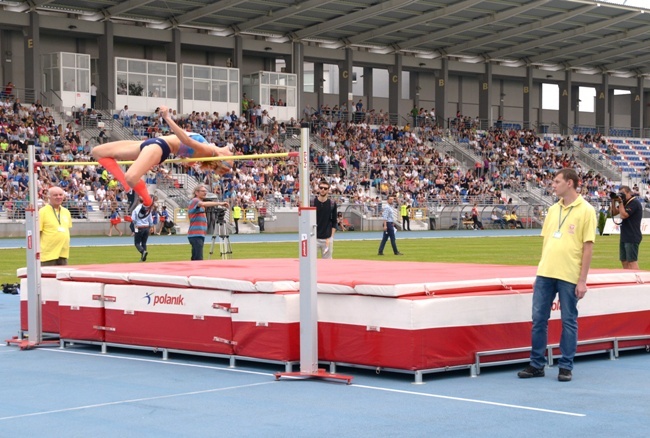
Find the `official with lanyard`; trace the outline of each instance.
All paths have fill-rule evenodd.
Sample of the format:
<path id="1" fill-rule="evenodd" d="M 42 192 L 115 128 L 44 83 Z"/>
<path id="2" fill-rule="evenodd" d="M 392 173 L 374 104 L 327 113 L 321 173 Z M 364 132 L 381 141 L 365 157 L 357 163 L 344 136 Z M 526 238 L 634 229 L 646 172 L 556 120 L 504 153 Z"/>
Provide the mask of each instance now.
<path id="1" fill-rule="evenodd" d="M 48 191 L 49 205 L 45 205 L 39 211 L 41 253 L 41 266 L 46 266 L 67 265 L 69 256 L 70 236 L 69 230 L 72 226 L 72 221 L 70 213 L 68 209 L 62 206 L 65 196 L 65 192 L 59 187 L 51 187 Z"/>

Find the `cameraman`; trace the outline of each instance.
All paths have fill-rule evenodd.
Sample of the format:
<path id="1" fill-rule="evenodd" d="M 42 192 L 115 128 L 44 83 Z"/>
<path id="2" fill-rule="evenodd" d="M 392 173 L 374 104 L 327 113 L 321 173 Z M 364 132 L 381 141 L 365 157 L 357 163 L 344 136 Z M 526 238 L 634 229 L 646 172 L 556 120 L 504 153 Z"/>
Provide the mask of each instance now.
<path id="1" fill-rule="evenodd" d="M 610 193 L 611 203 L 611 213 L 612 217 L 620 215 L 621 223 L 614 222 L 620 226 L 620 243 L 619 248 L 621 262 L 624 269 L 633 269 L 638 270 L 638 258 L 639 246 L 642 240 L 641 223 L 643 215 L 641 203 L 628 186 L 621 186 L 618 193 Z"/>
<path id="2" fill-rule="evenodd" d="M 203 252 L 205 236 L 207 229 L 207 219 L 205 209 L 207 207 L 215 207 L 219 206 L 228 208 L 229 204 L 226 202 L 208 201 L 204 201 L 207 194 L 207 187 L 203 184 L 198 184 L 194 190 L 194 197 L 188 207 L 188 215 L 190 224 L 188 231 L 188 239 L 192 247 L 191 260 L 203 260 Z"/>

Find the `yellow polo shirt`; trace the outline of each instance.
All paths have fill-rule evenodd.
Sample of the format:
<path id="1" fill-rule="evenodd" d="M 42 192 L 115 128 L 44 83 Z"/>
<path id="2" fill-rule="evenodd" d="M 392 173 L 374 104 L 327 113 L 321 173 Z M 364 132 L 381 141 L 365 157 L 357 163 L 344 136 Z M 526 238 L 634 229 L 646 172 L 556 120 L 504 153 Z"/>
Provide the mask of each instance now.
<path id="1" fill-rule="evenodd" d="M 580 275 L 584 242 L 595 242 L 595 237 L 597 224 L 595 209 L 579 195 L 572 204 L 565 206 L 562 200 L 550 207 L 544 222 L 541 234 L 544 239 L 541 259 L 538 266 L 537 275 L 566 281 L 577 285 Z"/>
<path id="2" fill-rule="evenodd" d="M 69 253 L 70 235 L 69 231 L 72 226 L 72 220 L 68 209 L 61 207 L 60 212 L 58 216 L 51 205 L 46 205 L 39 210 L 40 234 L 41 258 L 42 262 L 58 259 L 60 257 L 69 258 Z"/>

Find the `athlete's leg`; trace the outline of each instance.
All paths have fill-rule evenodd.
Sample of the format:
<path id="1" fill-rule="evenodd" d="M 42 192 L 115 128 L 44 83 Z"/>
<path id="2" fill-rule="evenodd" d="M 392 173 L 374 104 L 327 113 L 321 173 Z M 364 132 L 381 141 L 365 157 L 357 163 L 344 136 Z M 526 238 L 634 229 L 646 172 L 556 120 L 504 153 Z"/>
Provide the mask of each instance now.
<path id="1" fill-rule="evenodd" d="M 134 163 L 130 166 L 125 175 L 126 181 L 143 200 L 144 207 L 149 207 L 153 202 L 148 192 L 145 181 L 141 179 L 152 167 L 160 163 L 160 160 L 162 156 L 162 150 L 157 144 L 151 144 L 151 145 L 144 147 L 136 159 Z"/>
<path id="2" fill-rule="evenodd" d="M 107 143 L 102 145 L 95 146 L 92 151 L 93 157 L 122 184 L 127 193 L 130 189 L 130 186 L 127 182 L 124 173 L 122 169 L 116 160 L 134 160 L 139 156 L 140 150 L 140 142 L 133 140 L 124 140 Z"/>

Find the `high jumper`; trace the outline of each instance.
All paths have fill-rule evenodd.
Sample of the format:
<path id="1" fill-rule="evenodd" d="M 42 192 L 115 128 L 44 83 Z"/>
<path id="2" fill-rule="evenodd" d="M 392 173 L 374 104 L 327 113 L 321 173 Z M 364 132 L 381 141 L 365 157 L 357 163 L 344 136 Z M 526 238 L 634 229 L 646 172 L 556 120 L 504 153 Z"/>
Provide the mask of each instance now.
<path id="1" fill-rule="evenodd" d="M 148 192 L 145 181 L 141 179 L 153 166 L 163 163 L 172 154 L 178 158 L 198 158 L 232 156 L 234 151 L 229 147 L 219 147 L 210 143 L 200 134 L 187 132 L 177 125 L 170 116 L 168 107 L 162 106 L 159 111 L 174 134 L 143 140 L 123 140 L 112 142 L 97 146 L 92 150 L 93 157 L 121 183 L 126 191 L 133 189 L 142 199 L 145 207 L 150 207 L 153 203 L 152 199 Z M 214 161 L 201 161 L 201 168 L 210 169 L 221 175 L 229 172 L 232 167 L 232 161 L 216 160 Z M 124 174 L 117 160 L 135 160 Z"/>

